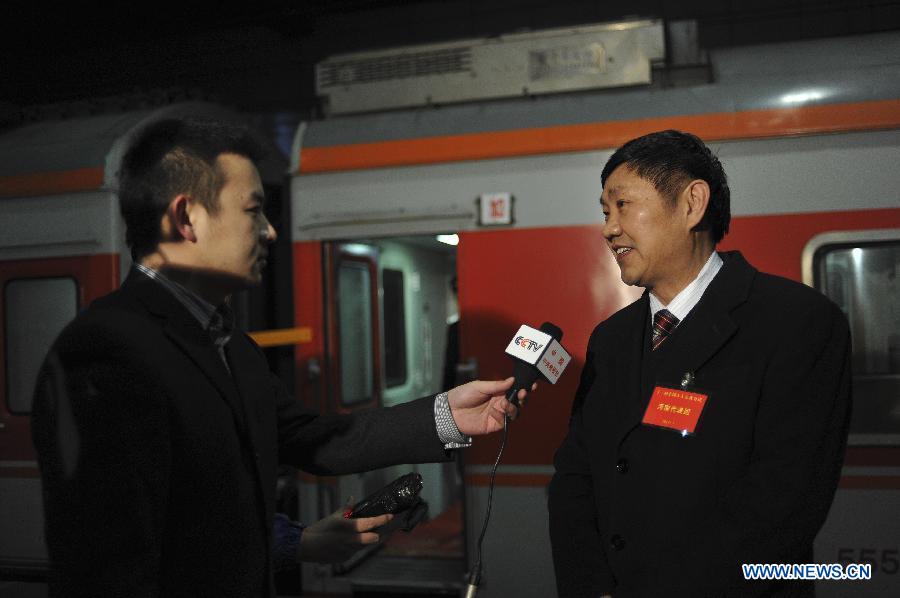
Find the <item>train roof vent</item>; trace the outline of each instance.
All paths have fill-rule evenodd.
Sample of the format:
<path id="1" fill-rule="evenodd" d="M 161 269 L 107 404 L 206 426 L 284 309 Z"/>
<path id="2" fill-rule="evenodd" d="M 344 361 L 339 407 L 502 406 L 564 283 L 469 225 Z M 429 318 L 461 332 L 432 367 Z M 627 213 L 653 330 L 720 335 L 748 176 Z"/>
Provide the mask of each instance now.
<path id="1" fill-rule="evenodd" d="M 658 20 L 638 20 L 567 28 L 563 28 L 446 43 L 406 47 L 380 51 L 338 55 L 316 64 L 317 91 L 328 114 L 341 114 L 529 95 L 644 84 L 650 83 L 652 62 L 664 59 L 663 23 Z"/>
<path id="2" fill-rule="evenodd" d="M 319 88 L 326 89 L 343 86 L 456 73 L 467 73 L 471 71 L 471 47 L 459 47 L 417 52 L 406 54 L 328 61 L 320 64 L 317 75 Z"/>

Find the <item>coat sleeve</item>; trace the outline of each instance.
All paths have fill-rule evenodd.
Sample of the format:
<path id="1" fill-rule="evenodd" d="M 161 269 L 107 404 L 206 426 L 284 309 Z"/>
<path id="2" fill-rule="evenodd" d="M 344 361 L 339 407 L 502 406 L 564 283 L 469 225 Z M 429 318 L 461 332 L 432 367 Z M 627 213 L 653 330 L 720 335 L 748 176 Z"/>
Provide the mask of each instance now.
<path id="1" fill-rule="evenodd" d="M 598 531 L 597 518 L 589 456 L 584 441 L 584 430 L 582 418 L 582 408 L 596 375 L 595 356 L 593 350 L 596 328 L 588 347 L 585 364 L 573 404 L 568 433 L 555 456 L 555 474 L 550 483 L 548 501 L 550 536 L 558 593 L 561 598 L 576 597 L 595 597 L 612 592 L 614 581 Z"/>
<path id="2" fill-rule="evenodd" d="M 434 395 L 393 407 L 367 410 L 348 415 L 320 415 L 304 408 L 272 374 L 276 397 L 276 415 L 278 423 L 279 461 L 318 475 L 340 475 L 365 471 L 398 464 L 448 461 L 452 459 L 453 452 L 444 449 L 437 434 L 434 412 Z"/>
<path id="3" fill-rule="evenodd" d="M 161 537 L 169 479 L 170 450 L 165 422 L 165 404 L 152 377 L 128 359 L 131 353 L 108 328 L 98 327 L 89 330 L 83 328 L 65 333 L 50 352 L 38 376 L 32 412 L 32 430 L 42 476 L 46 542 L 52 563 L 51 594 L 59 596 L 124 597 L 159 596 L 158 578 L 161 550 Z"/>
<path id="4" fill-rule="evenodd" d="M 810 548 L 828 513 L 839 480 L 848 431 L 851 405 L 851 345 L 847 320 L 830 301 L 815 301 L 805 314 L 785 323 L 765 373 L 758 404 L 752 453 L 744 471 L 723 493 L 720 503 L 700 525 L 649 567 L 650 574 L 643 580 L 651 587 L 671 587 L 674 593 L 696 593 L 699 589 L 733 587 L 743 582 L 741 563 L 797 562 L 798 557 L 811 559 Z"/>

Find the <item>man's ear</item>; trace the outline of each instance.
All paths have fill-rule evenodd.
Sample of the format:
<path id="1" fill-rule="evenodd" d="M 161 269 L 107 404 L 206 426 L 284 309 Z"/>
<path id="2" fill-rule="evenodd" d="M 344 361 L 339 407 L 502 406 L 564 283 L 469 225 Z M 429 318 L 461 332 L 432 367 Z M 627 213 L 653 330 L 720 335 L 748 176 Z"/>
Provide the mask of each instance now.
<path id="1" fill-rule="evenodd" d="M 190 209 L 191 205 L 191 200 L 188 195 L 180 194 L 174 198 L 170 203 L 167 210 L 167 215 L 172 227 L 173 236 L 194 243 L 197 239 L 191 219 Z"/>
<path id="2" fill-rule="evenodd" d="M 693 230 L 700 222 L 705 214 L 709 203 L 710 195 L 710 188 L 707 182 L 701 179 L 697 179 L 690 182 L 685 189 L 684 192 L 686 198 L 687 218 L 688 229 Z"/>

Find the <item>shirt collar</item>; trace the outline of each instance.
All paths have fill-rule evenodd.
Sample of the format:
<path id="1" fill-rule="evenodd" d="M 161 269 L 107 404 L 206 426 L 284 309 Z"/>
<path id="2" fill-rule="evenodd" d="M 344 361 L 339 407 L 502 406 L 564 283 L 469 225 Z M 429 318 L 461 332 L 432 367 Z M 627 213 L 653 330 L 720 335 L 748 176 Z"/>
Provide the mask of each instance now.
<path id="1" fill-rule="evenodd" d="M 673 298 L 669 305 L 664 305 L 651 291 L 650 300 L 651 319 L 660 309 L 666 309 L 674 315 L 680 321 L 684 319 L 696 305 L 709 285 L 723 265 L 723 261 L 717 252 L 713 251 L 705 264 L 694 280 Z"/>
<path id="2" fill-rule="evenodd" d="M 192 315 L 210 336 L 215 344 L 221 346 L 227 343 L 233 333 L 234 327 L 234 315 L 228 304 L 224 303 L 217 307 L 208 302 L 195 293 L 156 270 L 139 263 L 135 263 L 135 268 L 149 278 L 157 282 L 174 296 Z"/>

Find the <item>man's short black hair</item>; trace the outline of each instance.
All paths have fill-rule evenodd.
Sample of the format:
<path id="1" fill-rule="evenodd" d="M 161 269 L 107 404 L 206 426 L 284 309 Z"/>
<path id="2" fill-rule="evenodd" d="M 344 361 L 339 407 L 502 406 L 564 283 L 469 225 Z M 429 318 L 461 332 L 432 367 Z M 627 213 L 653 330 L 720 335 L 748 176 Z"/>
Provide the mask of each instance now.
<path id="1" fill-rule="evenodd" d="M 246 127 L 221 122 L 179 119 L 167 119 L 152 123 L 137 133 L 122 160 L 119 176 L 119 198 L 120 210 L 126 225 L 126 243 L 130 247 L 133 258 L 137 259 L 155 250 L 160 240 L 160 220 L 171 200 L 179 194 L 186 194 L 197 200 L 212 214 L 218 210 L 218 194 L 224 181 L 216 165 L 216 159 L 220 154 L 231 153 L 246 157 L 256 164 L 265 156 L 265 150 Z"/>
<path id="2" fill-rule="evenodd" d="M 627 142 L 614 153 L 607 162 L 602 172 L 601 181 L 604 187 L 608 178 L 616 168 L 625 164 L 639 176 L 652 184 L 660 194 L 674 202 L 677 196 L 691 180 L 701 179 L 707 182 L 711 191 L 709 203 L 703 218 L 694 230 L 709 230 L 713 243 L 718 243 L 728 231 L 730 219 L 730 192 L 725 173 L 720 161 L 699 138 L 692 134 L 673 130 L 667 130 L 648 134 Z"/>

